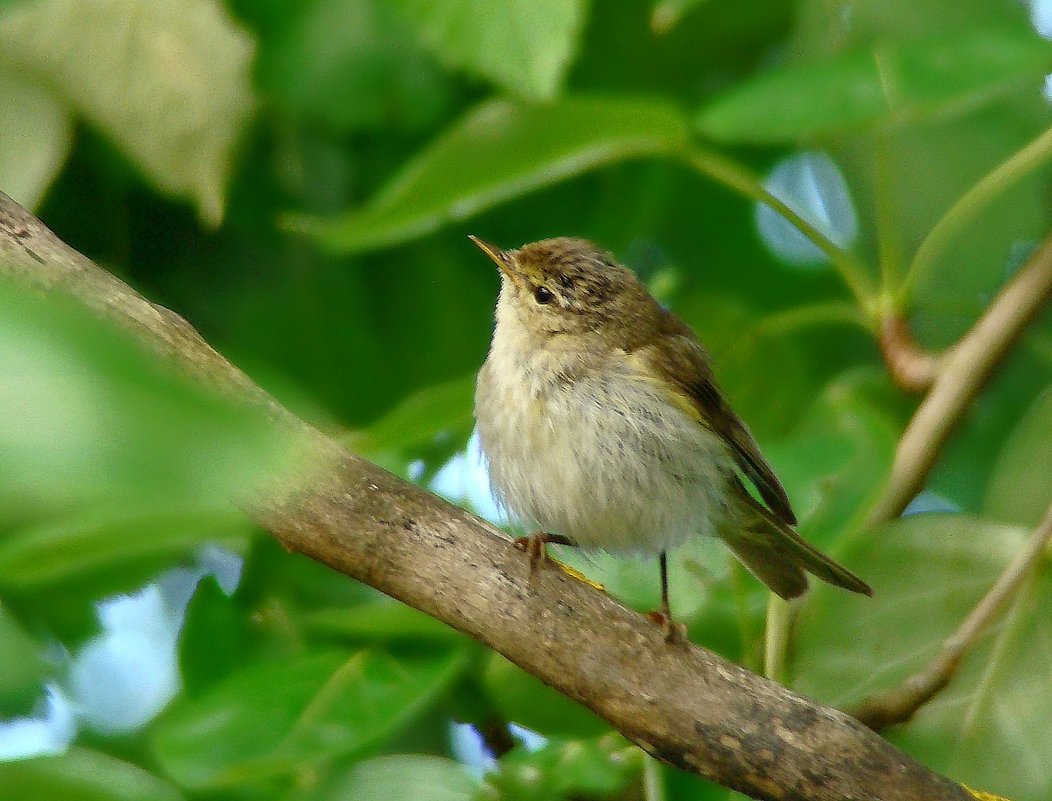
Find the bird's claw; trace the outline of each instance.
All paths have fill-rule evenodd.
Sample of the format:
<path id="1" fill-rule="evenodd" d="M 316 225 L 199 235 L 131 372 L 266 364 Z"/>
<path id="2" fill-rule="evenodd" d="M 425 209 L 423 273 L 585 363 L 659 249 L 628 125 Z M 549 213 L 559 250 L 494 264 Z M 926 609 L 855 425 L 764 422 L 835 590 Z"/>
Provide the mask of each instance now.
<path id="1" fill-rule="evenodd" d="M 548 560 L 547 550 L 546 546 L 547 540 L 543 534 L 533 534 L 525 537 L 519 537 L 514 540 L 513 545 L 516 549 L 524 552 L 528 555 L 531 575 L 536 574 L 542 563 Z"/>
<path id="2" fill-rule="evenodd" d="M 649 620 L 661 628 L 663 633 L 665 642 L 671 645 L 684 645 L 688 642 L 687 635 L 687 630 L 685 624 L 675 621 L 665 610 L 655 610 L 646 614 Z"/>

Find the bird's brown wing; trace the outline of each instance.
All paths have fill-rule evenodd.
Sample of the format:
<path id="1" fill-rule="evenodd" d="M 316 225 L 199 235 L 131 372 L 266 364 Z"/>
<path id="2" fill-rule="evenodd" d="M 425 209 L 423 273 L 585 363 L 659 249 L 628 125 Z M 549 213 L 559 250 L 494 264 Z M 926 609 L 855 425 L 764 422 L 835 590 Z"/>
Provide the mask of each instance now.
<path id="1" fill-rule="evenodd" d="M 786 525 L 794 525 L 797 521 L 786 492 L 746 426 L 728 404 L 717 386 L 709 364 L 709 357 L 689 327 L 670 313 L 666 313 L 665 329 L 657 341 L 634 350 L 633 357 L 644 361 L 649 368 L 663 379 L 662 385 L 674 387 L 677 397 L 672 399 L 699 422 L 719 434 L 728 445 L 740 469 L 756 487 L 760 495 L 775 517 Z"/>

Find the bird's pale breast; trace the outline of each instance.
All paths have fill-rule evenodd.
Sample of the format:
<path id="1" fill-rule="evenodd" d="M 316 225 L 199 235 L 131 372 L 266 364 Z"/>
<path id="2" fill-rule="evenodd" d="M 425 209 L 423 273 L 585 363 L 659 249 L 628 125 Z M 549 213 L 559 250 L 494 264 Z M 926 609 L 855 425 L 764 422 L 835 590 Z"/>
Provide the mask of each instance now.
<path id="1" fill-rule="evenodd" d="M 479 378 L 476 403 L 478 428 L 495 494 L 528 526 L 569 537 L 580 545 L 618 552 L 657 551 L 676 545 L 695 532 L 713 533 L 725 516 L 726 483 L 732 461 L 723 440 L 668 401 L 658 386 L 637 377 L 629 360 L 613 356 L 598 369 L 579 370 L 569 379 L 536 354 L 517 347 L 515 341 L 503 341 L 499 334 Z"/>

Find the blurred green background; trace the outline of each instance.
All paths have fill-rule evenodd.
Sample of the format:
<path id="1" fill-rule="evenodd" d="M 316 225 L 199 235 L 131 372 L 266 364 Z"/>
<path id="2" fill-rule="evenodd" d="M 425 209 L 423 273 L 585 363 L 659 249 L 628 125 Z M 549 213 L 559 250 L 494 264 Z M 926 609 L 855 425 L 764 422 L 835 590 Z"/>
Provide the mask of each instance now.
<path id="1" fill-rule="evenodd" d="M 962 335 L 1049 230 L 1052 5 L 1041 0 L 622 0 L 7 0 L 0 4 L 0 188 L 34 211 L 62 238 L 153 300 L 184 315 L 207 340 L 292 408 L 384 466 L 496 518 L 470 438 L 473 376 L 488 348 L 498 275 L 465 237 L 470 232 L 507 247 L 558 234 L 590 237 L 635 269 L 709 344 L 721 383 L 782 476 L 808 536 L 874 584 L 872 601 L 819 587 L 804 601 L 774 671 L 782 681 L 829 704 L 851 704 L 923 667 L 1011 559 L 1052 498 L 1052 315 L 1040 315 L 976 402 L 908 516 L 876 532 L 859 529 L 886 478 L 897 439 L 917 403 L 889 380 L 874 337 L 882 313 L 905 314 L 923 347 L 943 349 Z M 594 717 L 495 655 L 426 617 L 279 547 L 227 503 L 289 455 L 261 421 L 168 375 L 124 336 L 78 309 L 3 286 L 0 304 L 0 799 L 508 799 L 729 799 L 728 791 L 648 760 Z M 1021 801 L 1051 798 L 1052 575 L 1046 558 L 941 696 L 887 735 L 936 771 Z M 764 668 L 766 593 L 720 549 L 703 542 L 675 554 L 672 597 L 694 640 L 758 671 Z M 626 603 L 645 610 L 657 604 L 656 564 L 600 557 L 575 563 Z M 763 183 L 836 245 L 831 260 L 756 208 Z"/>

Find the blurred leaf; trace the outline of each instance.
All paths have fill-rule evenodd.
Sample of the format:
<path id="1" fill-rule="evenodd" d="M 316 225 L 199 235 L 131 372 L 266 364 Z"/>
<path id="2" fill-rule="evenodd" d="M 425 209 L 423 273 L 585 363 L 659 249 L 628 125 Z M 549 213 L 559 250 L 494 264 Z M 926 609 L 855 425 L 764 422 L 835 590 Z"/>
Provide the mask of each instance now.
<path id="1" fill-rule="evenodd" d="M 483 672 L 482 682 L 491 700 L 503 719 L 542 733 L 546 736 L 589 737 L 609 731 L 610 725 L 584 707 L 544 684 L 541 680 L 522 670 L 499 654 L 492 653 Z"/>
<path id="2" fill-rule="evenodd" d="M 0 496 L 0 510 L 21 515 L 41 515 L 53 529 L 28 532 L 20 560 L 44 540 L 66 544 L 36 570 L 74 570 L 77 561 L 97 558 L 88 549 L 107 547 L 130 552 L 150 550 L 148 529 L 122 544 L 100 521 L 107 512 L 117 520 L 128 510 L 148 510 L 140 519 L 144 529 L 149 518 L 159 522 L 174 514 L 197 521 L 197 536 L 216 536 L 217 528 L 200 528 L 205 515 L 224 525 L 236 518 L 230 509 L 234 500 L 250 496 L 271 475 L 291 462 L 294 443 L 272 424 L 264 410 L 241 407 L 175 375 L 157 357 L 144 351 L 127 332 L 117 329 L 73 300 L 56 295 L 44 300 L 10 284 L 0 283 L 0 471 L 5 477 L 5 491 Z M 57 520 L 72 509 L 98 511 L 90 541 Z M 7 557 L 14 560 L 23 546 L 12 540 Z M 193 529 L 180 535 L 170 531 L 168 537 L 194 536 Z"/>
<path id="3" fill-rule="evenodd" d="M 373 454 L 385 451 L 403 450 L 411 446 L 425 444 L 444 434 L 458 441 L 466 440 L 472 429 L 475 376 L 471 375 L 419 390 L 366 429 L 352 433 L 347 443 L 350 448 L 362 454 Z"/>
<path id="4" fill-rule="evenodd" d="M 323 801 L 392 801 L 399 799 L 426 801 L 474 801 L 481 783 L 471 775 L 467 767 L 452 760 L 437 756 L 405 754 L 378 757 L 357 763 L 322 792 L 311 797 Z"/>
<path id="5" fill-rule="evenodd" d="M 235 599 L 225 594 L 214 577 L 205 577 L 199 584 L 187 607 L 178 643 L 180 675 L 185 693 L 190 697 L 196 696 L 231 674 L 244 663 L 249 652 L 249 643 L 253 621 Z"/>
<path id="6" fill-rule="evenodd" d="M 682 146 L 687 135 L 686 125 L 677 109 L 658 100 L 614 99 L 574 97 L 543 106 L 518 105 L 502 100 L 486 102 L 475 108 L 406 165 L 368 205 L 332 221 L 294 215 L 286 222 L 290 228 L 308 233 L 326 247 L 339 252 L 355 252 L 387 246 L 421 236 L 455 220 L 463 220 L 501 202 L 596 167 L 628 158 L 671 152 Z"/>
<path id="7" fill-rule="evenodd" d="M 6 762 L 0 762 L 0 801 L 25 801 L 29 799 L 62 799 L 66 801 L 180 801 L 183 797 L 173 786 L 135 765 L 89 749 L 73 747 L 65 755 Z"/>
<path id="8" fill-rule="evenodd" d="M 720 293 L 707 292 L 689 297 L 677 307 L 677 311 L 696 331 L 712 355 L 715 374 L 730 403 L 762 443 L 788 433 L 812 400 L 814 389 L 809 386 L 800 347 L 795 340 L 782 334 L 772 335 L 764 331 L 763 320 L 737 296 Z M 778 387 L 776 392 L 769 391 L 771 387 Z"/>
<path id="9" fill-rule="evenodd" d="M 447 645 L 464 641 L 464 636 L 449 626 L 424 613 L 389 598 L 385 597 L 375 601 L 344 608 L 328 608 L 306 613 L 301 620 L 310 634 L 344 639 L 373 642 L 410 641 L 417 644 L 428 643 Z"/>
<path id="10" fill-rule="evenodd" d="M 824 62 L 786 66 L 772 69 L 736 86 L 704 107 L 694 121 L 703 134 L 725 142 L 784 143 L 877 123 L 908 123 L 916 118 L 969 110 L 1029 81 L 1037 82 L 1052 66 L 1052 46 L 1025 27 L 984 27 L 903 42 L 886 42 L 834 56 Z"/>
<path id="11" fill-rule="evenodd" d="M 764 449 L 792 500 L 801 524 L 800 529 L 808 539 L 823 546 L 835 543 L 852 533 L 882 490 L 893 459 L 899 432 L 893 420 L 867 396 L 859 384 L 868 376 L 863 373 L 846 376 L 832 383 L 823 391 L 792 436 Z"/>
<path id="12" fill-rule="evenodd" d="M 502 801 L 571 801 L 578 798 L 615 798 L 639 771 L 641 753 L 617 735 L 609 734 L 596 740 L 551 741 L 538 750 L 531 751 L 519 745 L 499 761 L 499 771 L 486 776 L 486 783 L 494 788 Z"/>
<path id="13" fill-rule="evenodd" d="M 234 145 L 247 123 L 253 103 L 249 75 L 253 44 L 232 22 L 217 0 L 97 0 L 88 4 L 75 0 L 35 0 L 0 17 L 0 50 L 11 63 L 49 85 L 92 124 L 107 134 L 161 190 L 193 199 L 203 220 L 217 226 L 223 215 L 225 185 L 231 166 Z"/>
<path id="14" fill-rule="evenodd" d="M 848 554 L 850 563 L 865 565 L 866 577 L 876 591 L 873 599 L 849 596 L 828 587 L 816 587 L 810 602 L 802 609 L 797 628 L 794 689 L 840 707 L 858 702 L 870 693 L 891 688 L 930 663 L 945 638 L 956 629 L 1023 545 L 1026 530 L 963 515 L 923 514 L 899 521 L 854 542 Z M 966 657 L 950 685 L 919 711 L 910 724 L 896 730 L 892 739 L 925 764 L 960 781 L 1018 800 L 1052 798 L 1052 777 L 1046 767 L 1052 760 L 1052 741 L 1046 736 L 1052 707 L 1047 680 L 1052 671 L 1052 570 L 1046 557 L 1027 586 Z"/>
<path id="15" fill-rule="evenodd" d="M 421 40 L 446 64 L 485 78 L 512 93 L 528 99 L 547 100 L 554 96 L 571 61 L 583 25 L 588 3 L 584 0 L 506 0 L 497 4 L 486 0 L 393 0 L 407 21 L 417 32 Z"/>
<path id="16" fill-rule="evenodd" d="M 1036 526 L 1052 501 L 1052 461 L 1052 389 L 1045 391 L 1035 402 L 1008 436 L 995 464 L 983 503 L 983 515 L 1005 522 L 1026 526 Z"/>
<path id="17" fill-rule="evenodd" d="M 672 30 L 684 16 L 709 0 L 655 0 L 651 13 L 651 26 L 655 33 L 665 34 Z"/>
<path id="18" fill-rule="evenodd" d="M 227 539 L 239 532 L 248 534 L 251 526 L 244 515 L 234 509 L 182 514 L 150 508 L 136 511 L 123 506 L 57 517 L 37 526 L 21 528 L 0 539 L 0 586 L 6 590 L 29 591 L 36 587 L 64 581 L 74 576 L 165 556 L 176 558 L 202 542 Z"/>
<path id="19" fill-rule="evenodd" d="M 5 193 L 27 208 L 35 207 L 65 162 L 72 144 L 72 121 L 67 109 L 47 90 L 28 81 L 16 71 L 6 69 L 0 63 L 0 185 Z"/>
<path id="20" fill-rule="evenodd" d="M 0 708 L 9 713 L 12 709 L 27 708 L 40 694 L 46 667 L 41 645 L 28 634 L 7 605 L 0 602 Z"/>
<path id="21" fill-rule="evenodd" d="M 194 788 L 212 788 L 254 782 L 299 771 L 307 764 L 358 752 L 382 742 L 422 712 L 453 680 L 465 666 L 464 651 L 459 649 L 439 656 L 396 660 L 380 652 L 313 652 L 276 662 L 254 663 L 228 678 L 201 698 L 179 701 L 154 728 L 154 751 L 162 767 L 182 785 Z"/>
<path id="22" fill-rule="evenodd" d="M 413 32 L 390 3 L 371 0 L 322 0 L 301 5 L 301 13 L 278 31 L 276 41 L 261 51 L 258 73 L 262 89 L 274 95 L 298 116 L 321 120 L 339 130 L 400 126 L 414 127 L 430 121 L 447 103 L 449 92 L 438 69 L 427 55 L 408 45 Z"/>

